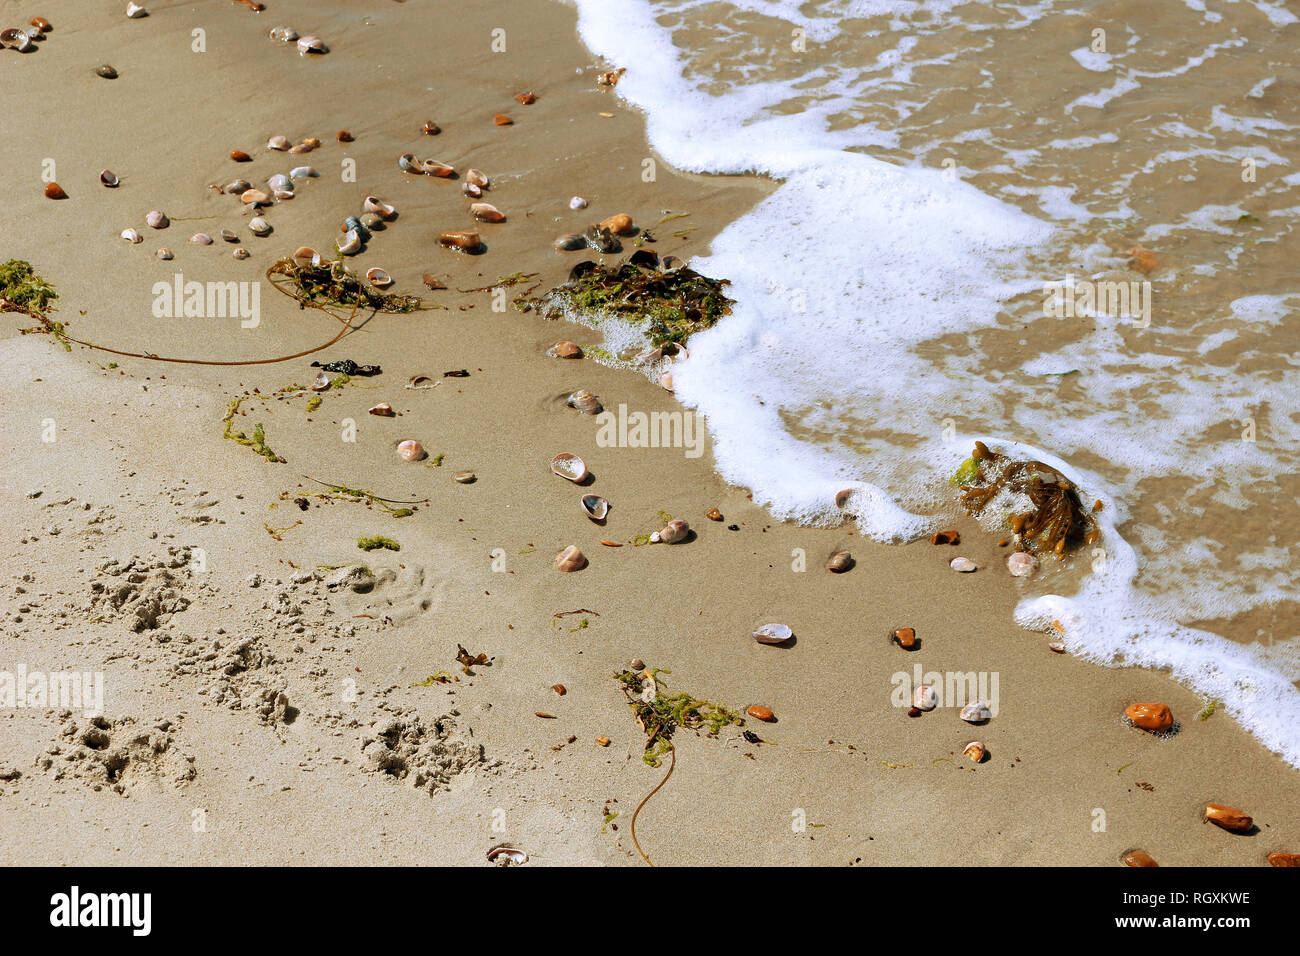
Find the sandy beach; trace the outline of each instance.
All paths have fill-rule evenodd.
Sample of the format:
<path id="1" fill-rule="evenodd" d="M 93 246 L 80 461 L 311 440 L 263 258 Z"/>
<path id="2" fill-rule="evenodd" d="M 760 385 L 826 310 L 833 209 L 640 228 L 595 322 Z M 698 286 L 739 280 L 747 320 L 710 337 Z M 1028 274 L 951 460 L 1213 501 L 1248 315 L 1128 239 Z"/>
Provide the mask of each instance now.
<path id="1" fill-rule="evenodd" d="M 63 344 L 19 312 L 3 312 L 0 498 L 8 558 L 0 588 L 0 673 L 100 675 L 103 714 L 31 701 L 0 706 L 0 863 L 7 865 L 486 865 L 501 845 L 525 852 L 528 865 L 1121 865 L 1139 847 L 1164 866 L 1266 866 L 1269 853 L 1300 853 L 1298 771 L 1198 694 L 1156 669 L 1105 668 L 1069 652 L 1069 631 L 1027 631 L 1012 620 L 1028 581 L 1006 574 L 1007 547 L 971 517 L 950 518 L 961 544 L 881 543 L 854 530 L 778 520 L 718 474 L 707 429 L 700 447 L 612 447 L 566 397 L 587 388 L 610 413 L 684 413 L 673 393 L 633 370 L 547 354 L 561 340 L 600 353 L 602 330 L 518 309 L 515 301 L 560 285 L 591 251 L 556 252 L 555 237 L 625 213 L 643 230 L 611 262 L 642 248 L 689 260 L 778 188 L 770 177 L 682 173 L 649 147 L 645 117 L 597 77 L 636 64 L 599 61 L 580 43 L 573 7 L 542 0 L 485 0 L 454 20 L 421 0 L 315 4 L 153 3 L 139 20 L 105 5 L 25 1 L 8 6 L 1 28 L 45 16 L 53 26 L 32 53 L 0 52 L 7 134 L 0 141 L 0 187 L 8 201 L 2 259 L 24 260 L 58 292 L 53 318 L 75 339 L 119 351 L 216 362 L 250 362 L 312 349 L 340 332 L 339 320 L 275 290 L 266 269 L 304 245 L 331 256 L 342 223 L 374 195 L 398 211 L 345 265 L 360 275 L 378 266 L 427 308 L 407 314 L 357 313 L 341 342 L 294 361 L 236 366 L 171 363 Z M 657 768 L 618 677 L 635 659 L 662 670 L 659 691 L 724 704 L 744 719 L 713 734 L 681 726 Z M 156 286 L 181 281 L 258 284 L 257 316 L 158 316 Z M 933 676 L 971 675 L 997 711 L 979 727 L 963 721 L 952 701 L 910 718 L 912 691 Z M 256 185 L 302 164 L 319 172 L 261 211 L 273 231 L 254 236 L 245 204 L 216 188 L 241 177 Z M 483 170 L 504 223 L 475 223 L 462 190 L 468 168 Z M 1178 732 L 1155 736 L 1125 722 L 1125 708 L 1142 701 L 1168 704 Z M 309 411 L 315 361 L 381 366 L 324 390 Z M 1256 829 L 1241 835 L 1204 822 L 1207 801 L 1245 809 Z M 324 40 L 329 53 L 308 56 L 266 34 L 279 23 Z M 581 487 L 552 473 L 550 459 L 564 451 L 582 457 L 592 474 Z M 397 162 L 407 152 L 455 166 L 458 178 L 407 174 Z M 472 229 L 484 240 L 481 255 L 440 248 L 440 232 Z M 638 543 L 673 517 L 692 529 L 682 544 Z M 229 428 L 250 435 L 259 423 L 276 462 L 222 435 Z M 795 635 L 781 647 L 756 642 L 751 632 L 775 622 Z M 597 525 L 579 507 L 586 493 L 609 499 L 608 519 Z M 588 559 L 576 573 L 557 571 L 555 555 L 572 544 Z M 295 156 L 266 147 L 278 135 L 321 144 Z M 401 548 L 360 551 L 357 540 L 379 535 Z M 407 462 L 395 447 L 418 440 L 428 457 Z M 913 628 L 920 646 L 906 651 L 889 636 Z M 847 549 L 853 567 L 832 574 L 827 559 Z M 962 750 L 976 739 L 988 752 L 977 765 Z M 751 704 L 771 710 L 773 723 L 743 716 Z M 967 575 L 949 567 L 960 554 L 979 567 Z M 151 209 L 171 219 L 163 230 L 145 224 Z M 457 647 L 488 660 L 463 667 Z M 45 198 L 52 179 L 68 198 Z"/>

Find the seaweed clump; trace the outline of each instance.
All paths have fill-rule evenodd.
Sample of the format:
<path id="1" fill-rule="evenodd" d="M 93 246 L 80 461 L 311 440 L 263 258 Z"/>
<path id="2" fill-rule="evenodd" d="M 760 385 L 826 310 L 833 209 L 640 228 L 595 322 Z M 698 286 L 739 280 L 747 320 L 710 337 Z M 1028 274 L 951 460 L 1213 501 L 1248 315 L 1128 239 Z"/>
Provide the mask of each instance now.
<path id="1" fill-rule="evenodd" d="M 1092 515 L 1083 509 L 1075 485 L 1054 467 L 1035 460 L 1018 461 L 994 451 L 977 440 L 971 457 L 965 461 L 951 479 L 952 483 L 964 487 L 960 500 L 970 515 L 978 514 L 1003 490 L 1026 496 L 1033 506 L 1031 510 L 1008 516 L 1008 525 L 1026 549 L 1035 554 L 1052 553 L 1062 560 L 1068 549 L 1082 543 L 1092 545 L 1099 537 L 1100 531 Z M 1102 504 L 1098 500 L 1092 511 L 1098 511 Z"/>
<path id="2" fill-rule="evenodd" d="M 36 320 L 39 326 L 20 330 L 21 334 L 42 333 L 52 334 L 64 347 L 66 351 L 72 351 L 62 323 L 49 319 L 45 312 L 53 310 L 53 303 L 58 297 L 57 293 L 49 283 L 37 274 L 28 261 L 11 259 L 0 265 L 0 311 L 20 313 Z"/>
<path id="3" fill-rule="evenodd" d="M 734 301 L 723 293 L 730 280 L 706 277 L 686 267 L 663 268 L 657 254 L 648 250 L 640 250 L 624 262 L 608 267 L 588 260 L 574 266 L 567 281 L 539 297 L 518 300 L 516 304 L 525 312 L 535 308 L 548 318 L 568 308 L 580 313 L 614 315 L 634 323 L 644 323 L 643 332 L 655 347 L 685 343 L 694 332 L 711 327 L 731 311 Z"/>
<path id="4" fill-rule="evenodd" d="M 728 725 L 744 726 L 745 721 L 737 711 L 682 693 L 664 695 L 660 693 L 661 675 L 671 671 L 655 668 L 638 672 L 624 671 L 614 675 L 620 683 L 628 704 L 641 728 L 647 735 L 642 760 L 650 767 L 660 767 L 663 756 L 673 749 L 671 738 L 678 727 L 704 731 L 708 737 L 714 737 Z"/>
<path id="5" fill-rule="evenodd" d="M 348 268 L 341 260 L 313 261 L 285 257 L 278 260 L 268 268 L 266 275 L 274 287 L 298 301 L 300 308 L 312 307 L 323 309 L 356 307 L 382 313 L 410 313 L 423 309 L 420 297 L 384 293 L 365 282 Z"/>
<path id="6" fill-rule="evenodd" d="M 268 461 L 274 463 L 284 463 L 285 459 L 276 454 L 266 443 L 263 426 L 260 422 L 256 423 L 251 437 L 241 431 L 237 432 L 233 430 L 233 420 L 243 400 L 242 396 L 233 400 L 228 404 L 227 413 L 223 419 L 224 427 L 223 438 L 228 439 L 249 447 Z"/>

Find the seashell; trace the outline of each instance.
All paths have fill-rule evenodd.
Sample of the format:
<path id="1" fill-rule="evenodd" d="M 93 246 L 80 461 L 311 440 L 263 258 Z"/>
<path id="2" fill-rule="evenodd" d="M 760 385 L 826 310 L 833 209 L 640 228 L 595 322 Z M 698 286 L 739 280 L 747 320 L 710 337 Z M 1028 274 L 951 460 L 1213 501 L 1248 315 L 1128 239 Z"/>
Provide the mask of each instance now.
<path id="1" fill-rule="evenodd" d="M 715 507 L 706 510 L 705 516 L 710 520 L 719 522 L 723 520 L 723 514 Z"/>
<path id="2" fill-rule="evenodd" d="M 349 216 L 345 220 L 340 230 L 342 232 L 355 231 L 363 243 L 373 237 L 371 233 L 364 225 L 358 217 L 354 216 Z"/>
<path id="3" fill-rule="evenodd" d="M 314 167 L 308 166 L 298 166 L 291 170 L 289 175 L 292 180 L 296 180 L 312 178 L 318 178 L 320 174 Z"/>
<path id="4" fill-rule="evenodd" d="M 514 99 L 518 103 L 522 105 L 530 105 L 536 102 L 537 98 L 535 94 L 531 91 L 525 91 L 516 95 Z"/>
<path id="5" fill-rule="evenodd" d="M 752 633 L 753 638 L 760 643 L 776 645 L 786 643 L 794 636 L 791 628 L 782 624 L 768 624 L 755 629 Z"/>
<path id="6" fill-rule="evenodd" d="M 391 205 L 384 202 L 377 197 L 373 196 L 367 196 L 363 201 L 363 211 L 370 213 L 374 213 L 386 220 L 392 219 L 396 214 L 396 209 Z"/>
<path id="7" fill-rule="evenodd" d="M 315 137 L 306 137 L 299 144 L 310 149 L 315 149 L 321 147 L 321 142 L 319 138 Z"/>
<path id="8" fill-rule="evenodd" d="M 983 742 L 976 740 L 967 744 L 963 751 L 964 755 L 971 759 L 973 763 L 979 764 L 986 758 L 987 750 Z"/>
<path id="9" fill-rule="evenodd" d="M 584 513 L 593 521 L 600 522 L 606 518 L 609 510 L 609 504 L 607 500 L 597 495 L 586 495 L 581 498 L 581 506 Z"/>
<path id="10" fill-rule="evenodd" d="M 470 208 L 470 212 L 472 216 L 476 221 L 497 223 L 506 221 L 506 216 L 499 211 L 496 207 L 488 203 L 482 202 L 471 204 Z"/>
<path id="11" fill-rule="evenodd" d="M 566 401 L 566 404 L 584 414 L 595 415 L 600 413 L 604 409 L 596 395 L 585 389 L 581 389 L 571 394 Z"/>
<path id="12" fill-rule="evenodd" d="M 1136 848 L 1126 851 L 1121 857 L 1122 862 L 1129 867 L 1158 867 L 1159 865 L 1153 858 L 1144 851 Z"/>
<path id="13" fill-rule="evenodd" d="M 964 573 L 974 572 L 977 566 L 974 561 L 965 556 L 960 556 L 950 561 L 950 566 L 953 570 Z"/>
<path id="14" fill-rule="evenodd" d="M 1048 648 L 1058 654 L 1066 652 L 1066 647 L 1063 642 L 1056 641 L 1047 643 Z"/>
<path id="15" fill-rule="evenodd" d="M 247 191 L 251 188 L 251 183 L 243 179 L 238 179 L 226 184 L 223 188 L 223 192 L 227 194 L 241 194 Z"/>
<path id="16" fill-rule="evenodd" d="M 475 168 L 469 168 L 466 173 L 466 180 L 470 183 L 483 189 L 488 189 L 490 186 L 489 180 L 486 174 Z"/>
<path id="17" fill-rule="evenodd" d="M 554 358 L 569 359 L 577 359 L 582 357 L 583 353 L 581 347 L 570 341 L 562 341 L 557 343 L 548 350 L 547 354 Z"/>
<path id="18" fill-rule="evenodd" d="M 1017 577 L 1027 577 L 1035 571 L 1038 565 L 1037 559 L 1032 555 L 1025 552 L 1014 552 L 1007 557 L 1007 567 L 1010 574 Z"/>
<path id="19" fill-rule="evenodd" d="M 170 226 L 170 220 L 164 212 L 157 210 L 152 210 L 146 216 L 146 222 L 151 228 L 158 229 L 162 229 Z"/>
<path id="20" fill-rule="evenodd" d="M 920 685 L 916 690 L 913 696 L 913 706 L 924 712 L 933 711 L 938 704 L 938 695 L 934 687 L 927 685 Z"/>
<path id="21" fill-rule="evenodd" d="M 410 152 L 399 157 L 399 168 L 406 172 L 417 173 L 422 173 L 420 166 L 420 161 Z"/>
<path id="22" fill-rule="evenodd" d="M 336 135 L 337 141 L 343 143 L 354 142 L 354 137 L 350 131 L 345 130 L 339 130 Z"/>
<path id="23" fill-rule="evenodd" d="M 1253 819 L 1243 811 L 1234 807 L 1212 803 L 1206 803 L 1204 818 L 1224 829 L 1234 832 L 1247 832 L 1251 830 L 1253 825 Z"/>
<path id="24" fill-rule="evenodd" d="M 360 218 L 360 224 L 368 230 L 380 231 L 386 228 L 382 217 L 375 213 L 365 213 Z"/>
<path id="25" fill-rule="evenodd" d="M 278 173 L 273 175 L 267 180 L 267 184 L 275 191 L 292 189 L 292 184 L 288 176 L 282 173 Z"/>
<path id="26" fill-rule="evenodd" d="M 462 484 L 468 484 L 476 481 L 476 476 L 474 472 L 470 471 L 461 471 L 453 474 L 453 480 Z"/>
<path id="27" fill-rule="evenodd" d="M 898 628 L 893 631 L 891 640 L 898 644 L 902 649 L 909 650 L 915 648 L 917 643 L 914 628 Z"/>
<path id="28" fill-rule="evenodd" d="M 117 187 L 120 183 L 119 177 L 110 170 L 106 169 L 100 173 L 100 181 L 105 187 L 112 188 Z"/>
<path id="29" fill-rule="evenodd" d="M 974 701 L 962 708 L 959 714 L 960 718 L 968 723 L 977 724 L 981 724 L 986 722 L 991 719 L 992 715 L 989 707 L 981 701 Z"/>
<path id="30" fill-rule="evenodd" d="M 1165 703 L 1134 703 L 1125 709 L 1124 715 L 1127 720 L 1135 726 L 1148 732 L 1157 733 L 1165 732 L 1172 728 L 1174 721 L 1171 710 Z"/>
<path id="31" fill-rule="evenodd" d="M 325 43 L 315 36 L 303 36 L 297 40 L 297 48 L 300 54 L 304 56 L 311 54 L 324 54 L 328 52 L 328 48 Z"/>
<path id="32" fill-rule="evenodd" d="M 834 498 L 834 502 L 839 509 L 844 509 L 856 491 L 858 489 L 848 488 L 837 492 Z"/>
<path id="33" fill-rule="evenodd" d="M 268 149 L 279 151 L 287 151 L 292 144 L 288 138 L 282 135 L 277 135 L 270 138 L 267 143 Z"/>
<path id="34" fill-rule="evenodd" d="M 155 255 L 161 260 L 167 261 L 173 259 L 173 254 L 168 248 L 160 248 Z"/>
<path id="35" fill-rule="evenodd" d="M 680 257 L 669 255 L 663 257 L 660 262 L 660 271 L 664 273 L 673 273 L 681 270 L 685 266 L 685 262 Z"/>
<path id="36" fill-rule="evenodd" d="M 430 273 L 425 272 L 422 277 L 422 281 L 425 286 L 431 290 L 445 289 L 446 285 Z"/>
<path id="37" fill-rule="evenodd" d="M 505 126 L 512 125 L 513 121 L 506 114 L 498 113 L 494 117 L 494 123 L 498 126 Z"/>
<path id="38" fill-rule="evenodd" d="M 583 481 L 587 477 L 588 473 L 584 460 L 570 453 L 559 453 L 551 460 L 550 466 L 553 473 L 559 476 L 576 483 Z"/>
<path id="39" fill-rule="evenodd" d="M 488 851 L 487 859 L 499 866 L 515 866 L 522 865 L 527 862 L 528 856 L 524 851 L 508 846 L 500 846 Z"/>
<path id="40" fill-rule="evenodd" d="M 313 392 L 323 392 L 329 389 L 331 384 L 331 378 L 323 371 L 318 373 L 309 386 Z"/>
<path id="41" fill-rule="evenodd" d="M 587 560 L 580 550 L 575 545 L 569 545 L 557 555 L 555 561 L 558 569 L 563 572 L 570 572 L 579 570 L 586 566 Z"/>
<path id="42" fill-rule="evenodd" d="M 213 241 L 209 235 L 205 233 L 196 233 L 190 237 L 190 242 L 195 244 L 204 245 L 211 245 Z"/>
<path id="43" fill-rule="evenodd" d="M 854 562 L 851 553 L 847 551 L 840 551 L 832 555 L 827 563 L 827 569 L 835 573 L 842 573 L 848 570 L 852 567 Z"/>
<path id="44" fill-rule="evenodd" d="M 746 715 L 762 722 L 774 722 L 776 719 L 772 710 L 766 707 L 759 705 L 750 705 L 746 710 Z"/>
<path id="45" fill-rule="evenodd" d="M 282 42 L 292 42 L 298 38 L 299 34 L 293 28 L 286 26 L 275 26 L 269 32 L 270 38 Z"/>
<path id="46" fill-rule="evenodd" d="M 380 417 L 394 417 L 395 413 L 389 403 L 384 402 L 376 405 L 367 410 L 369 414 Z"/>
<path id="47" fill-rule="evenodd" d="M 426 375 L 420 374 L 411 377 L 406 387 L 412 389 L 429 389 L 437 386 L 440 383 Z"/>
<path id="48" fill-rule="evenodd" d="M 446 248 L 469 253 L 473 253 L 479 251 L 481 247 L 481 240 L 477 232 L 469 231 L 449 231 L 441 233 L 438 239 L 439 244 Z"/>
<path id="49" fill-rule="evenodd" d="M 662 372 L 657 379 L 657 383 L 663 388 L 671 392 L 674 391 L 674 381 L 672 372 L 670 369 Z"/>
<path id="50" fill-rule="evenodd" d="M 615 235 L 625 236 L 631 234 L 635 231 L 632 218 L 626 214 L 617 214 L 599 222 L 599 226 L 603 229 L 607 229 Z"/>
<path id="51" fill-rule="evenodd" d="M 604 747 L 608 747 L 611 742 L 610 738 L 606 736 L 599 736 L 595 738 L 595 742 L 600 746 Z"/>
<path id="52" fill-rule="evenodd" d="M 121 238 L 133 244 L 141 242 L 142 238 L 138 232 L 132 228 L 124 229 L 120 234 Z"/>
<path id="53" fill-rule="evenodd" d="M 482 189 L 476 185 L 465 181 L 462 186 L 462 193 L 466 196 L 472 198 L 480 198 L 482 195 Z"/>
<path id="54" fill-rule="evenodd" d="M 360 251 L 362 247 L 362 241 L 359 234 L 356 230 L 350 230 L 346 232 L 341 240 L 336 242 L 336 249 L 340 254 L 348 256 L 353 255 Z"/>
<path id="55" fill-rule="evenodd" d="M 382 268 L 375 267 L 370 269 L 366 273 L 366 277 L 369 282 L 377 288 L 385 288 L 393 284 L 393 278 Z"/>
<path id="56" fill-rule="evenodd" d="M 109 64 L 104 64 L 96 68 L 95 72 L 99 76 L 106 79 L 116 79 L 119 75 L 117 70 Z"/>
<path id="57" fill-rule="evenodd" d="M 0 48 L 7 47 L 24 53 L 32 44 L 32 39 L 26 31 L 16 28 L 8 28 L 0 32 Z"/>
<path id="58" fill-rule="evenodd" d="M 236 260 L 244 260 L 250 257 L 248 250 L 242 247 L 239 247 L 233 250 L 232 255 Z"/>
<path id="59" fill-rule="evenodd" d="M 569 208 L 573 210 L 578 210 L 584 208 L 588 205 L 587 201 L 583 198 L 578 196 L 573 196 L 569 202 Z"/>
<path id="60" fill-rule="evenodd" d="M 259 206 L 271 204 L 271 197 L 265 192 L 261 190 L 250 188 L 241 193 L 241 202 L 247 205 Z"/>
<path id="61" fill-rule="evenodd" d="M 690 533 L 689 525 L 684 519 L 673 519 L 667 523 L 663 529 L 658 533 L 657 543 L 676 544 L 686 540 Z M 652 541 L 656 539 L 652 535 Z"/>
<path id="62" fill-rule="evenodd" d="M 1281 852 L 1274 852 L 1267 855 L 1267 860 L 1271 867 L 1300 867 L 1300 854 L 1293 854 Z"/>
<path id="63" fill-rule="evenodd" d="M 312 151 L 315 147 L 308 145 L 305 143 L 300 143 L 290 147 L 288 151 L 290 154 L 297 155 L 308 153 Z"/>
<path id="64" fill-rule="evenodd" d="M 47 19 L 41 16 L 35 16 L 30 19 L 29 24 L 42 32 L 52 32 L 53 28 L 51 22 Z"/>
<path id="65" fill-rule="evenodd" d="M 431 121 L 426 121 L 422 127 L 422 133 L 426 135 L 438 135 L 441 131 L 440 127 L 435 123 Z"/>
<path id="66" fill-rule="evenodd" d="M 241 150 L 236 149 L 229 152 L 229 158 L 236 162 L 250 162 L 252 158 L 249 154 Z"/>
<path id="67" fill-rule="evenodd" d="M 148 10 L 139 4 L 132 2 L 127 4 L 126 13 L 127 18 L 142 18 L 148 16 Z"/>
<path id="68" fill-rule="evenodd" d="M 262 217 L 254 217 L 248 224 L 249 230 L 255 235 L 261 237 L 268 235 L 272 232 L 272 225 Z"/>
<path id="69" fill-rule="evenodd" d="M 418 441 L 412 440 L 404 440 L 397 445 L 398 454 L 407 461 L 419 461 L 427 456 L 422 446 Z"/>
<path id="70" fill-rule="evenodd" d="M 222 229 L 219 235 L 222 240 L 229 243 L 237 243 L 239 240 L 237 234 L 229 229 Z"/>
<path id="71" fill-rule="evenodd" d="M 584 236 L 579 234 L 566 234 L 558 237 L 553 243 L 554 247 L 557 251 L 572 251 L 581 249 L 587 246 L 587 242 Z"/>
<path id="72" fill-rule="evenodd" d="M 585 240 L 590 247 L 604 254 L 616 253 L 622 248 L 621 244 L 609 229 L 593 224 L 584 233 Z"/>
<path id="73" fill-rule="evenodd" d="M 44 193 L 45 197 L 54 200 L 59 200 L 67 198 L 66 191 L 56 182 L 50 182 L 44 188 Z"/>
<path id="74" fill-rule="evenodd" d="M 315 265 L 319 260 L 319 254 L 313 249 L 309 247 L 300 247 L 293 253 L 292 258 L 296 260 L 303 260 L 311 262 Z"/>
<path id="75" fill-rule="evenodd" d="M 430 175 L 440 178 L 447 178 L 455 175 L 455 169 L 450 165 L 431 159 L 427 159 L 419 162 L 419 171 L 426 175 Z"/>

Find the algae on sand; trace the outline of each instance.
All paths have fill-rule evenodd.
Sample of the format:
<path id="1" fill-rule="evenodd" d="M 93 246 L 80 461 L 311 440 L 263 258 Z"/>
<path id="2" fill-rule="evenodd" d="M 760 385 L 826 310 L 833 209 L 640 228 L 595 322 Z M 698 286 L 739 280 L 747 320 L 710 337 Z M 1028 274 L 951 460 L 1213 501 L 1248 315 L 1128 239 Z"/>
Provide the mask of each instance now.
<path id="1" fill-rule="evenodd" d="M 67 338 L 62 324 L 47 317 L 46 312 L 54 309 L 53 303 L 59 296 L 49 283 L 36 273 L 30 264 L 24 260 L 10 259 L 0 265 L 0 311 L 20 313 L 38 321 L 40 326 L 21 330 L 22 334 L 41 333 L 51 333 L 64 347 L 66 351 L 71 351 L 71 346 Z"/>
<path id="2" fill-rule="evenodd" d="M 737 711 L 683 693 L 660 695 L 661 674 L 672 673 L 664 669 L 648 669 L 638 673 L 624 671 L 614 675 L 620 683 L 628 705 L 647 737 L 642 759 L 649 767 L 661 766 L 663 756 L 673 749 L 671 738 L 678 727 L 697 730 L 703 729 L 708 737 L 715 737 L 725 727 L 731 725 L 742 727 L 746 723 Z"/>
<path id="3" fill-rule="evenodd" d="M 223 438 L 228 439 L 249 447 L 272 463 L 284 463 L 285 459 L 277 455 L 266 443 L 262 423 L 256 423 L 251 437 L 242 432 L 233 432 L 233 420 L 244 397 L 233 399 L 228 405 L 227 412 L 223 419 L 224 427 Z"/>

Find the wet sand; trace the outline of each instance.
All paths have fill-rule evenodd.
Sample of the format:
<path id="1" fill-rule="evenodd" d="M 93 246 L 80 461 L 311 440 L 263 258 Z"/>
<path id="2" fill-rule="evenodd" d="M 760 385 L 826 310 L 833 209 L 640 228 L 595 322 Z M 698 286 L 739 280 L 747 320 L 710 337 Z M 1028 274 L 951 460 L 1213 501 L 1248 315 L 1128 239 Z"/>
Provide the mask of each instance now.
<path id="1" fill-rule="evenodd" d="M 769 743 L 678 733 L 674 776 L 640 814 L 636 835 L 656 864 L 1118 864 L 1121 851 L 1139 845 L 1163 864 L 1263 865 L 1266 853 L 1300 846 L 1294 773 L 1221 714 L 1198 721 L 1203 702 L 1158 673 L 1104 669 L 1058 654 L 1010 622 L 1018 587 L 989 535 L 963 522 L 961 547 L 877 545 L 845 531 L 777 524 L 683 449 L 599 448 L 593 420 L 563 406 L 564 395 L 584 386 L 611 409 L 675 411 L 673 395 L 634 374 L 544 354 L 560 338 L 597 345 L 597 332 L 494 306 L 492 292 L 463 292 L 523 271 L 549 288 L 583 255 L 554 253 L 552 238 L 619 211 L 646 225 L 681 210 L 694 231 L 655 243 L 659 253 L 689 256 L 771 189 L 760 180 L 643 173 L 644 122 L 594 81 L 601 69 L 578 43 L 571 9 L 544 3 L 483 3 L 472 22 L 448 20 L 416 1 L 257 14 L 227 2 L 156 8 L 143 21 L 52 2 L 37 10 L 56 25 L 36 54 L 6 57 L 6 105 L 36 102 L 56 88 L 67 105 L 0 143 L 0 182 L 21 224 L 5 255 L 28 259 L 60 292 L 58 318 L 79 338 L 126 350 L 234 361 L 285 354 L 325 342 L 338 326 L 273 291 L 262 275 L 273 260 L 304 244 L 323 250 L 367 193 L 385 197 L 401 214 L 349 266 L 381 266 L 437 310 L 371 317 L 335 347 L 305 360 L 232 369 L 130 360 L 17 333 L 22 317 L 5 316 L 3 512 L 11 557 L 3 584 L 0 671 L 103 671 L 107 745 L 84 717 L 34 707 L 0 710 L 0 861 L 8 863 L 482 863 L 501 842 L 525 849 L 533 865 L 641 863 L 628 831 L 633 809 L 665 774 L 641 763 L 642 737 L 612 675 L 634 658 L 668 670 L 666 687 L 739 708 L 763 703 L 779 720 L 745 725 Z M 976 729 L 943 707 L 913 720 L 891 700 L 894 674 L 923 670 L 997 673 L 1000 712 Z M 196 281 L 263 281 L 261 326 L 243 330 L 236 319 L 154 319 L 152 285 L 179 272 Z M 244 402 L 237 428 L 260 422 L 282 465 L 222 438 L 222 418 L 231 399 L 310 380 L 309 361 L 345 358 L 384 366 L 305 411 L 302 398 Z M 437 248 L 438 231 L 473 227 L 457 182 L 402 174 L 395 159 L 406 151 L 487 172 L 506 223 L 479 226 L 488 251 L 471 258 Z M 304 163 L 323 174 L 265 213 L 276 231 L 254 239 L 236 199 L 206 188 L 239 176 L 254 180 Z M 600 528 L 578 511 L 580 490 L 550 473 L 546 462 L 561 450 L 583 456 L 613 511 Z M 302 475 L 428 504 L 400 520 L 361 503 L 281 500 L 321 490 Z M 1160 741 L 1121 723 L 1122 708 L 1138 699 L 1168 702 L 1182 732 Z M 1239 837 L 1200 822 L 1205 800 L 1246 808 L 1260 831 Z M 309 60 L 265 36 L 280 21 L 324 38 L 332 52 Z M 662 511 L 689 520 L 696 537 L 683 545 L 632 546 L 633 537 L 657 529 Z M 330 590 L 317 567 L 359 563 L 376 572 L 372 591 Z M 185 242 L 193 231 L 237 230 L 252 258 Z M 269 153 L 262 144 L 276 134 L 324 141 L 305 157 Z M 794 628 L 790 647 L 759 646 L 749 632 L 772 620 Z M 42 198 L 41 161 L 53 156 L 68 200 Z M 559 574 L 552 557 L 574 543 L 591 559 L 582 572 Z M 442 464 L 402 462 L 392 445 L 417 438 Z M 469 677 L 455 662 L 457 643 L 493 659 Z M 915 627 L 922 647 L 908 654 L 886 640 L 898 626 Z M 131 617 L 154 593 L 165 611 L 138 632 Z M 826 557 L 848 547 L 857 564 L 844 575 L 824 571 Z M 357 537 L 394 537 L 402 551 L 359 552 Z M 969 739 L 985 741 L 990 759 L 973 769 L 960 753 Z M 166 210 L 174 224 L 156 233 L 142 223 L 149 209 Z M 95 755 L 126 749 L 125 764 L 103 772 Z M 420 372 L 441 379 L 431 391 L 401 387 Z M 968 576 L 947 567 L 959 552 L 981 567 Z M 192 29 L 207 30 L 207 53 L 189 52 Z M 506 28 L 506 53 L 490 53 L 493 26 Z M 107 58 L 122 74 L 111 82 L 91 72 Z M 97 184 L 104 166 L 123 177 L 116 191 Z M 451 288 L 429 293 L 419 279 L 428 270 Z M 128 225 L 147 235 L 139 246 L 115 238 Z M 343 159 L 356 159 L 357 182 L 340 181 Z M 365 414 L 387 400 L 400 418 Z M 453 683 L 415 686 L 443 670 Z"/>

